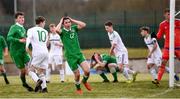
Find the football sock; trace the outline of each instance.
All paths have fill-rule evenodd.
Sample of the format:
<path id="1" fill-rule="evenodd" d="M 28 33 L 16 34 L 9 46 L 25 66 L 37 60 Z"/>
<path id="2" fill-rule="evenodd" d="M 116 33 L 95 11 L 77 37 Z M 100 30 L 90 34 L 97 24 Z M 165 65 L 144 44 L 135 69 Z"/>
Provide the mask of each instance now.
<path id="1" fill-rule="evenodd" d="M 75 85 L 77 90 L 78 90 L 82 89 L 80 87 L 80 82 L 76 82 Z"/>
<path id="2" fill-rule="evenodd" d="M 28 73 L 31 78 L 36 82 L 37 82 L 39 78 L 36 73 L 35 73 L 31 71 L 28 72 L 30 73 Z"/>
<path id="3" fill-rule="evenodd" d="M 153 79 L 157 79 L 157 73 L 154 67 L 153 67 L 149 69 L 149 71 L 151 74 L 153 78 Z"/>
<path id="4" fill-rule="evenodd" d="M 60 70 L 59 69 L 60 76 L 60 80 L 63 81 L 64 81 L 64 75 L 65 77 L 64 70 L 64 69 Z"/>
<path id="5" fill-rule="evenodd" d="M 108 80 L 108 79 L 105 74 L 106 73 L 102 73 L 100 74 L 99 74 L 104 80 Z"/>
<path id="6" fill-rule="evenodd" d="M 160 68 L 159 66 L 158 75 L 158 81 L 160 81 L 161 80 L 165 70 L 165 65 L 163 63 Z"/>
<path id="7" fill-rule="evenodd" d="M 42 89 L 46 88 L 47 87 L 46 83 L 46 79 L 44 74 L 40 74 L 39 77 L 43 82 L 41 85 Z"/>

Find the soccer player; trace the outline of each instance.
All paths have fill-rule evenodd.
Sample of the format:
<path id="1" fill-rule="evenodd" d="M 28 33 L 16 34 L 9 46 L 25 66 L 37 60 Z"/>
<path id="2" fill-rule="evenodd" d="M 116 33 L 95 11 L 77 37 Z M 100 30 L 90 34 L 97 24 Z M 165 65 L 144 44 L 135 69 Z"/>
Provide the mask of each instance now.
<path id="1" fill-rule="evenodd" d="M 127 80 L 127 82 L 131 83 L 132 82 L 136 80 L 137 72 L 134 71 L 129 69 L 128 64 L 128 52 L 122 41 L 120 36 L 119 35 L 116 31 L 114 31 L 112 22 L 109 21 L 105 23 L 105 29 L 107 32 L 109 37 L 110 43 L 111 41 L 111 46 L 109 54 L 111 55 L 115 55 L 117 62 L 120 71 L 123 71 L 123 73 Z M 133 75 L 133 80 L 129 75 L 129 73 Z"/>
<path id="2" fill-rule="evenodd" d="M 0 71 L 2 75 L 4 78 L 5 83 L 8 84 L 9 84 L 9 82 L 7 78 L 6 73 L 4 66 L 4 56 L 7 56 L 8 54 L 8 49 L 7 44 L 3 36 L 0 35 Z"/>
<path id="3" fill-rule="evenodd" d="M 117 67 L 116 58 L 112 56 L 105 54 L 94 53 L 91 59 L 91 68 L 92 68 L 95 67 L 95 68 L 98 74 L 103 78 L 103 82 L 109 82 L 109 81 L 104 72 L 104 71 L 108 69 L 113 76 L 114 80 L 113 82 L 116 83 L 114 82 L 118 82 L 116 67 Z M 97 66 L 98 64 L 98 67 L 96 67 L 94 66 Z"/>
<path id="4" fill-rule="evenodd" d="M 49 27 L 51 34 L 50 32 L 49 39 L 50 44 L 49 59 L 49 66 L 47 70 L 46 71 L 46 81 L 49 82 L 50 82 L 50 76 L 51 70 L 53 63 L 55 63 L 55 67 L 57 67 L 59 71 L 60 76 L 60 80 L 63 84 L 64 80 L 64 74 L 65 76 L 64 72 L 64 68 L 62 64 L 63 64 L 63 53 L 62 51 L 63 45 L 60 37 L 59 34 L 56 33 L 56 28 L 55 24 L 50 24 Z"/>
<path id="5" fill-rule="evenodd" d="M 26 77 L 25 76 L 27 72 L 27 70 L 26 66 L 30 60 L 30 55 L 26 52 L 25 48 L 26 36 L 26 31 L 24 27 L 23 28 L 24 21 L 25 23 L 24 17 L 24 13 L 22 12 L 17 12 L 15 15 L 15 21 L 16 23 L 10 27 L 10 29 L 7 36 L 7 40 L 10 44 L 10 54 L 12 59 L 16 65 L 16 66 L 20 71 L 20 78 L 22 82 L 23 86 L 24 87 L 29 91 L 33 91 L 33 88 L 28 85 L 26 81 Z"/>
<path id="6" fill-rule="evenodd" d="M 157 35 L 157 39 L 161 39 L 164 34 L 165 36 L 165 40 L 163 52 L 162 59 L 162 63 L 159 69 L 158 74 L 158 81 L 161 81 L 163 75 L 165 70 L 165 67 L 169 59 L 169 40 L 170 36 L 168 35 L 170 35 L 169 31 L 170 27 L 169 24 L 170 26 L 169 20 L 170 22 L 170 11 L 169 9 L 165 9 L 164 14 L 165 19 L 164 21 L 160 23 L 159 29 Z M 180 21 L 179 19 L 175 19 L 175 40 L 174 38 L 175 44 L 175 55 L 180 61 Z"/>
<path id="7" fill-rule="evenodd" d="M 87 81 L 90 75 L 90 66 L 88 62 L 86 61 L 84 56 L 81 51 L 78 39 L 78 31 L 84 28 L 87 25 L 84 22 L 73 19 L 69 17 L 62 17 L 60 21 L 56 28 L 57 32 L 59 33 L 64 46 L 65 52 L 65 56 L 69 65 L 75 76 L 75 85 L 77 90 L 76 91 L 77 94 L 83 94 L 83 93 L 80 86 L 80 72 L 78 68 L 78 66 L 79 64 L 84 72 L 84 75 L 82 81 L 87 90 L 91 91 L 91 89 L 92 89 L 90 85 Z M 77 25 L 72 25 L 72 23 L 76 24 Z M 63 28 L 61 27 L 63 24 Z"/>
<path id="8" fill-rule="evenodd" d="M 48 51 L 47 46 L 48 36 L 48 32 L 44 29 L 45 23 L 45 18 L 41 16 L 38 16 L 35 21 L 36 21 L 36 26 L 29 29 L 28 28 L 27 34 L 26 47 L 26 51 L 29 52 L 29 45 L 31 42 L 32 46 L 32 59 L 31 64 L 29 68 L 29 73 L 28 73 L 31 77 L 36 83 L 35 92 L 37 92 L 41 89 L 42 89 L 41 92 L 44 93 L 48 92 L 47 89 L 45 74 L 45 71 L 48 67 Z M 34 72 L 37 71 L 37 74 Z M 37 75 L 38 73 L 38 77 Z"/>

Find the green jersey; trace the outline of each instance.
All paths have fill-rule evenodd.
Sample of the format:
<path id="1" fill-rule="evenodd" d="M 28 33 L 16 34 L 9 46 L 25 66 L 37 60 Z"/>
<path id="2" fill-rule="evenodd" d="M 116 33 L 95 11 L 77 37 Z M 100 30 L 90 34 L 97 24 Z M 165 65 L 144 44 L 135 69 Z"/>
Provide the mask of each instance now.
<path id="1" fill-rule="evenodd" d="M 62 40 L 65 51 L 65 55 L 66 57 L 69 56 L 73 56 L 81 53 L 80 47 L 78 39 L 78 34 L 77 36 L 78 30 L 77 25 L 72 25 L 74 26 L 71 26 L 70 30 L 68 30 L 64 28 L 63 27 L 62 31 L 60 35 L 61 39 Z"/>
<path id="2" fill-rule="evenodd" d="M 0 36 L 0 59 L 3 59 L 3 51 L 6 47 L 7 49 L 7 44 L 3 36 Z"/>
<path id="3" fill-rule="evenodd" d="M 116 63 L 116 58 L 112 56 L 105 54 L 101 54 L 101 57 L 103 62 L 108 64 L 109 63 Z"/>
<path id="4" fill-rule="evenodd" d="M 26 37 L 26 32 L 25 28 L 21 25 L 17 23 L 11 26 L 7 36 L 7 40 L 10 44 L 10 53 L 14 53 L 19 52 L 20 53 L 25 51 L 25 43 L 18 42 L 20 41 L 18 40 Z"/>

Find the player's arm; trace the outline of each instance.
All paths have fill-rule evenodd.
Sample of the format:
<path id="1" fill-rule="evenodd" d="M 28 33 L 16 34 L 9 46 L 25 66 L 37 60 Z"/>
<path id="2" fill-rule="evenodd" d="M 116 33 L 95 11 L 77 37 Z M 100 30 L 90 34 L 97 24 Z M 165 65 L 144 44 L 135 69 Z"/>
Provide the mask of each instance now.
<path id="1" fill-rule="evenodd" d="M 152 53 L 157 49 L 157 40 L 155 38 L 153 41 L 153 47 L 151 51 L 150 49 L 150 53 L 149 51 L 148 57 L 151 57 Z"/>
<path id="2" fill-rule="evenodd" d="M 61 31 L 62 23 L 64 18 L 63 16 L 60 20 L 59 24 L 56 26 L 56 32 L 60 34 L 61 34 L 62 30 Z"/>
<path id="3" fill-rule="evenodd" d="M 157 39 L 161 39 L 164 34 L 164 28 L 162 24 L 160 24 L 159 29 L 157 35 Z"/>
<path id="4" fill-rule="evenodd" d="M 8 54 L 8 47 L 6 42 L 3 36 L 3 46 L 4 52 L 4 56 L 7 56 Z"/>
<path id="5" fill-rule="evenodd" d="M 95 60 L 99 66 L 104 67 L 106 63 L 100 61 L 97 56 L 95 56 Z"/>
<path id="6" fill-rule="evenodd" d="M 114 48 L 117 46 L 115 45 L 117 44 L 113 43 L 110 49 L 110 50 L 109 54 L 112 55 L 114 54 Z"/>
<path id="7" fill-rule="evenodd" d="M 30 53 L 29 46 L 31 42 L 32 36 L 32 32 L 31 34 L 30 30 L 28 30 L 27 33 L 26 46 L 26 50 L 29 54 Z"/>
<path id="8" fill-rule="evenodd" d="M 79 30 L 85 27 L 86 25 L 87 24 L 81 21 L 76 20 L 69 17 L 70 19 L 73 23 L 77 24 Z"/>
<path id="9" fill-rule="evenodd" d="M 16 29 L 12 27 L 11 27 L 8 33 L 7 37 L 7 41 L 12 42 L 22 42 L 22 43 L 26 42 L 26 39 L 24 38 L 21 39 L 17 38 L 14 37 L 14 33 L 16 32 Z"/>

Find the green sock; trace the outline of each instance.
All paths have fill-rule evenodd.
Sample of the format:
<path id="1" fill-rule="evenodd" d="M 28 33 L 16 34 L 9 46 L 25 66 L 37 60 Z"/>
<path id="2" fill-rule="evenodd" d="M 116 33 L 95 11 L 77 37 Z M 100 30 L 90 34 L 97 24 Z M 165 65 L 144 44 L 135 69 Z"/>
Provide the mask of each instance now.
<path id="1" fill-rule="evenodd" d="M 108 80 L 108 79 L 104 73 L 101 73 L 100 75 L 104 80 Z"/>
<path id="2" fill-rule="evenodd" d="M 26 79 L 25 75 L 20 75 L 20 78 L 23 84 L 24 85 L 28 83 L 26 83 Z"/>
<path id="3" fill-rule="evenodd" d="M 114 80 L 117 80 L 117 72 L 113 72 L 115 73 L 112 73 Z"/>
<path id="4" fill-rule="evenodd" d="M 77 90 L 78 90 L 82 89 L 80 88 L 80 84 L 78 83 L 79 84 L 75 84 Z"/>
<path id="5" fill-rule="evenodd" d="M 5 81 L 8 82 L 7 76 L 5 72 L 3 72 L 2 75 L 3 76 Z"/>
<path id="6" fill-rule="evenodd" d="M 85 83 L 86 83 L 89 77 L 90 76 L 83 76 L 82 82 Z"/>

